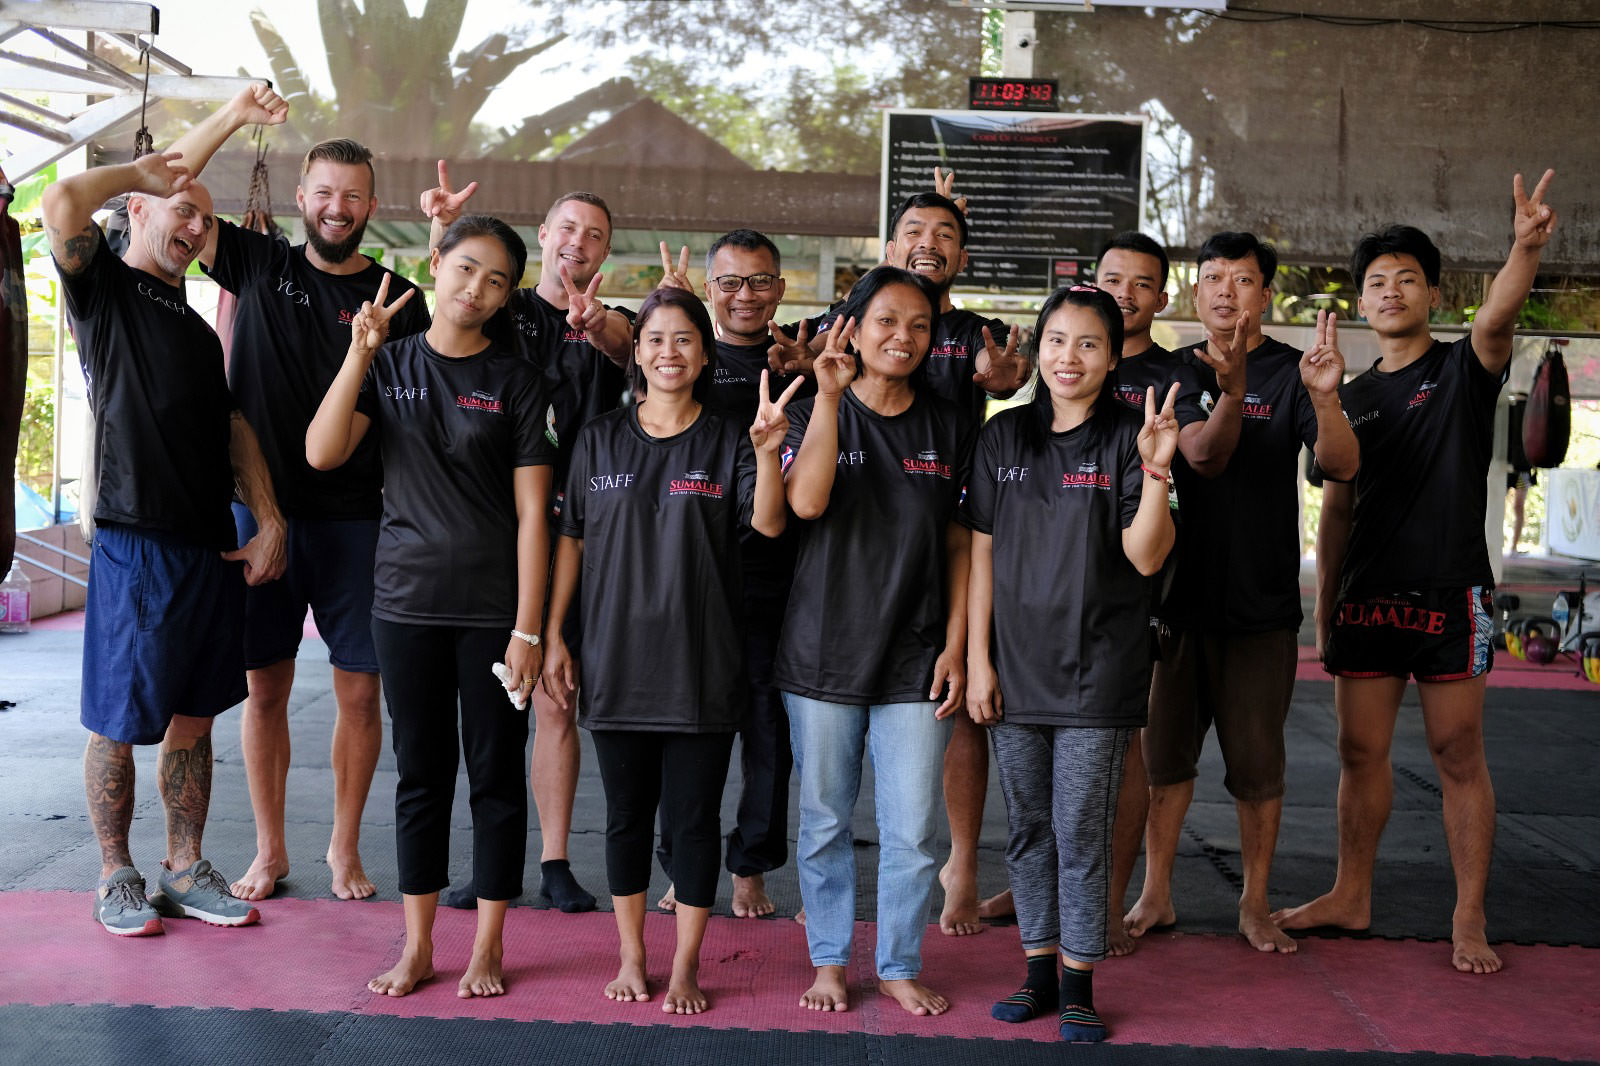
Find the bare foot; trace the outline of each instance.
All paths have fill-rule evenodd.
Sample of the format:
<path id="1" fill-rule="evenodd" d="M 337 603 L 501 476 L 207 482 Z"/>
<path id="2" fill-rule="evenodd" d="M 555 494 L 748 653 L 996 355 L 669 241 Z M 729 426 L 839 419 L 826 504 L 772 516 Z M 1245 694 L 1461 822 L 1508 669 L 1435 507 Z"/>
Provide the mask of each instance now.
<path id="1" fill-rule="evenodd" d="M 1348 900 L 1335 897 L 1331 892 L 1302 905 L 1273 912 L 1270 917 L 1279 928 L 1287 930 L 1332 927 L 1361 932 L 1370 928 L 1370 899 Z"/>
<path id="2" fill-rule="evenodd" d="M 369 898 L 376 893 L 376 887 L 364 871 L 359 855 L 352 856 L 348 859 L 337 859 L 331 850 L 327 853 L 327 861 L 332 873 L 332 890 L 340 900 L 356 900 Z"/>
<path id="3" fill-rule="evenodd" d="M 949 1002 L 943 997 L 927 988 L 914 979 L 903 979 L 887 980 L 879 979 L 878 986 L 880 993 L 894 999 L 908 1012 L 918 1016 L 940 1015 L 949 1008 Z"/>
<path id="4" fill-rule="evenodd" d="M 939 880 L 944 891 L 945 899 L 939 922 L 941 933 L 950 936 L 963 936 L 981 933 L 984 929 L 979 920 L 979 905 L 977 894 L 976 870 L 955 869 L 953 859 L 948 861 L 940 871 Z"/>
<path id="5" fill-rule="evenodd" d="M 1121 921 L 1108 917 L 1107 928 L 1107 949 L 1109 957 L 1124 957 L 1132 954 L 1137 946 L 1137 941 L 1131 937 Z"/>
<path id="6" fill-rule="evenodd" d="M 657 902 L 658 909 L 667 912 L 675 912 L 677 904 L 675 893 L 675 885 L 669 884 L 668 890 Z"/>
<path id="7" fill-rule="evenodd" d="M 1285 954 L 1295 953 L 1298 948 L 1297 942 L 1281 929 L 1264 909 L 1258 910 L 1241 906 L 1239 912 L 1238 930 L 1256 950 L 1266 953 L 1275 952 Z"/>
<path id="8" fill-rule="evenodd" d="M 1459 972 L 1485 974 L 1498 972 L 1503 964 L 1498 955 L 1487 943 L 1483 922 L 1455 921 L 1453 925 L 1452 940 L 1452 964 Z"/>
<path id="9" fill-rule="evenodd" d="M 811 1010 L 824 1011 L 844 1011 L 848 1009 L 848 997 L 844 966 L 817 966 L 815 982 L 802 996 L 799 1005 Z"/>
<path id="10" fill-rule="evenodd" d="M 617 977 L 605 987 L 604 993 L 607 998 L 619 1002 L 646 1002 L 650 998 L 642 961 L 638 962 L 623 961 L 619 969 Z"/>
<path id="11" fill-rule="evenodd" d="M 265 855 L 258 853 L 247 872 L 230 886 L 231 893 L 240 900 L 257 901 L 268 898 L 275 892 L 278 881 L 286 877 L 289 872 L 289 865 L 286 857 Z"/>
<path id="12" fill-rule="evenodd" d="M 733 889 L 732 912 L 735 917 L 762 917 L 773 914 L 776 909 L 774 904 L 766 892 L 764 885 L 764 878 L 760 873 L 747 877 L 736 875 L 731 876 Z"/>
<path id="13" fill-rule="evenodd" d="M 684 1015 L 695 1015 L 705 1012 L 709 1007 L 709 1001 L 697 984 L 697 972 L 692 970 L 680 973 L 675 969 L 662 1002 L 661 1008 L 664 1013 Z"/>
<path id="14" fill-rule="evenodd" d="M 419 984 L 435 977 L 430 952 L 405 953 L 393 968 L 369 981 L 367 986 L 371 992 L 396 997 L 407 995 Z"/>
<path id="15" fill-rule="evenodd" d="M 480 953 L 475 950 L 466 970 L 458 985 L 458 998 L 468 998 L 503 995 L 505 990 L 502 965 L 502 948 L 497 944 L 492 951 Z"/>
<path id="16" fill-rule="evenodd" d="M 1169 926 L 1176 924 L 1176 917 L 1170 894 L 1159 899 L 1142 895 L 1122 919 L 1122 925 L 1130 937 L 1137 939 L 1153 928 Z"/>
<path id="17" fill-rule="evenodd" d="M 798 924 L 803 927 L 805 926 L 807 921 L 806 914 L 804 907 L 802 907 L 794 916 L 793 920 Z"/>
<path id="18" fill-rule="evenodd" d="M 1012 892 L 1008 889 L 979 903 L 978 910 L 978 917 L 985 920 L 1010 918 L 1015 916 L 1015 908 Z"/>

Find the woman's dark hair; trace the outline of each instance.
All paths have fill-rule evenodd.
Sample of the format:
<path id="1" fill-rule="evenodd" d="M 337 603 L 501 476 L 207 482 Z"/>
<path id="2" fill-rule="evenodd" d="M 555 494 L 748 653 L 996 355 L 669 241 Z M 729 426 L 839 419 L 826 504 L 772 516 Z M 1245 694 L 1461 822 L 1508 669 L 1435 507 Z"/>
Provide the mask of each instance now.
<path id="1" fill-rule="evenodd" d="M 648 321 L 657 310 L 667 307 L 676 308 L 684 312 L 701 337 L 703 352 L 707 360 L 692 388 L 692 397 L 703 403 L 711 387 L 717 360 L 715 332 L 711 319 L 702 301 L 692 293 L 675 287 L 658 287 L 647 296 L 640 307 L 634 325 L 632 351 L 636 357 L 640 339 Z M 636 358 L 630 361 L 628 372 L 629 385 L 634 395 L 641 398 L 647 393 L 648 385 Z"/>
<path id="2" fill-rule="evenodd" d="M 1040 345 L 1048 323 L 1063 306 L 1082 307 L 1095 312 L 1106 328 L 1109 354 L 1113 359 L 1120 358 L 1124 333 L 1121 311 L 1115 299 L 1098 287 L 1076 284 L 1056 289 L 1041 306 L 1035 325 L 1030 353 L 1035 366 L 1039 366 Z M 1043 378 L 1043 370 L 1041 366 L 1034 384 L 1034 394 L 1028 405 L 1028 414 L 1021 419 L 1022 441 L 1031 452 L 1041 450 L 1049 436 L 1054 417 L 1052 396 Z M 1115 416 L 1113 370 L 1108 372 L 1091 411 L 1091 432 L 1099 432 L 1103 421 Z"/>
<path id="3" fill-rule="evenodd" d="M 833 328 L 840 328 L 847 319 L 855 318 L 858 329 L 866 311 L 876 296 L 886 288 L 895 285 L 905 285 L 917 290 L 927 299 L 930 310 L 930 345 L 939 320 L 941 296 L 936 286 L 920 274 L 890 265 L 880 265 L 867 272 L 854 284 L 833 320 Z M 926 377 L 927 352 L 910 375 L 909 382 L 914 388 L 920 388 Z M 855 356 L 858 377 L 863 370 L 859 350 L 853 349 Z"/>
<path id="4" fill-rule="evenodd" d="M 1439 250 L 1423 231 L 1408 225 L 1391 225 L 1377 232 L 1367 233 L 1361 237 L 1351 257 L 1350 271 L 1359 295 L 1364 283 L 1364 277 L 1372 262 L 1384 255 L 1403 255 L 1412 257 L 1417 261 L 1429 286 L 1438 287 L 1441 274 L 1441 256 Z"/>
<path id="5" fill-rule="evenodd" d="M 509 311 L 509 296 L 518 286 L 526 268 L 527 254 L 526 244 L 511 226 L 496 217 L 482 214 L 469 214 L 460 217 L 448 227 L 435 249 L 441 259 L 465 240 L 481 236 L 501 241 L 511 262 L 511 276 L 508 283 L 508 302 L 497 310 L 483 326 L 484 335 L 500 345 L 516 345 L 517 332 Z"/>

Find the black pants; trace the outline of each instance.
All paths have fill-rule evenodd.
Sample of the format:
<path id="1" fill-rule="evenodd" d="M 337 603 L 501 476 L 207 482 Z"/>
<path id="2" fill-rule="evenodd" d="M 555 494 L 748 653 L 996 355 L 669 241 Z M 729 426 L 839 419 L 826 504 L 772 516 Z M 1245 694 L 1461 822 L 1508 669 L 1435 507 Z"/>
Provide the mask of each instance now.
<path id="1" fill-rule="evenodd" d="M 793 764 L 788 723 L 781 696 L 773 681 L 773 668 L 787 597 L 746 597 L 743 613 L 749 700 L 739 731 L 742 785 L 733 831 L 728 836 L 726 867 L 731 874 L 748 877 L 778 869 L 787 861 L 789 783 Z M 672 811 L 664 803 L 660 813 L 660 846 L 657 853 L 662 869 L 671 874 Z"/>
<path id="2" fill-rule="evenodd" d="M 479 899 L 508 900 L 521 895 L 526 846 L 528 797 L 524 754 L 529 731 L 528 713 L 515 710 L 489 667 L 503 657 L 508 638 L 506 629 L 404 624 L 373 619 L 373 636 L 392 725 L 392 743 L 399 775 L 396 791 L 396 837 L 400 892 L 415 895 L 436 892 L 447 886 L 451 813 L 461 749 L 465 749 L 473 832 L 473 881 Z"/>
<path id="3" fill-rule="evenodd" d="M 696 734 L 609 730 L 594 730 L 592 736 L 605 791 L 607 809 L 606 852 L 609 889 L 613 896 L 623 897 L 645 892 L 649 885 L 652 838 L 657 810 L 672 810 L 669 870 L 679 903 L 708 908 L 714 904 L 719 877 L 720 807 L 732 746 L 733 733 Z"/>

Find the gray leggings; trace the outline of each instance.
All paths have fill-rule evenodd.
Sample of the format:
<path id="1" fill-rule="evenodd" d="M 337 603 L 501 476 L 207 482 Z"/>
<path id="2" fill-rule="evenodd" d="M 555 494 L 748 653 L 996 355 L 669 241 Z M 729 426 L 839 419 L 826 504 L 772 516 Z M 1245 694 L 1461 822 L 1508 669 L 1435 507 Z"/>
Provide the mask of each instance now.
<path id="1" fill-rule="evenodd" d="M 1108 883 L 1113 825 L 1126 748 L 1134 730 L 1126 728 L 1075 728 L 1001 723 L 990 729 L 1009 821 L 1006 863 L 1024 950 L 1055 946 L 1079 962 L 1097 962 L 1105 957 Z"/>

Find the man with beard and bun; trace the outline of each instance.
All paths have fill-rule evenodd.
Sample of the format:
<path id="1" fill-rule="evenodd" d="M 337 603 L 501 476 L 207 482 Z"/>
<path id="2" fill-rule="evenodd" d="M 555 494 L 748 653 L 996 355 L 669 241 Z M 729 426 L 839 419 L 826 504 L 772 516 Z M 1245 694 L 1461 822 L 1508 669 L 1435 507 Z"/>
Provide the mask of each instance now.
<path id="1" fill-rule="evenodd" d="M 604 200 L 590 191 L 565 193 L 552 204 L 539 228 L 540 274 L 536 287 L 514 289 L 507 305 L 521 352 L 543 373 L 550 402 L 546 433 L 557 449 L 554 505 L 558 511 L 577 433 L 589 420 L 619 406 L 625 387 L 624 369 L 632 357 L 632 313 L 604 305 L 599 298 L 600 269 L 610 252 L 612 216 Z M 596 899 L 577 882 L 570 869 L 567 846 L 580 762 L 580 746 L 572 705 L 562 712 L 541 686 L 535 686 L 531 699 L 536 721 L 529 775 L 542 836 L 540 896 L 567 914 L 594 910 Z M 434 247 L 477 189 L 475 181 L 455 191 L 445 161 L 438 163 L 439 185 L 421 194 L 421 210 L 431 221 L 430 245 Z M 448 906 L 473 907 L 477 896 L 472 884 L 452 886 L 440 899 Z M 582 646 L 576 611 L 566 622 L 565 642 L 576 658 Z"/>
<path id="2" fill-rule="evenodd" d="M 793 536 L 770 538 L 746 529 L 741 535 L 743 590 L 742 623 L 749 683 L 748 700 L 740 730 L 741 790 L 734 828 L 728 836 L 726 866 L 732 877 L 732 913 L 737 917 L 762 917 L 776 910 L 765 888 L 764 875 L 787 861 L 787 811 L 792 760 L 787 717 L 773 679 L 773 663 L 796 560 Z M 759 405 L 762 371 L 769 371 L 768 399 L 775 402 L 795 378 L 776 369 L 799 354 L 774 325 L 774 315 L 786 292 L 779 249 L 767 236 L 750 229 L 737 229 L 716 239 L 708 250 L 705 289 L 717 335 L 713 380 L 704 402 L 708 408 L 742 426 L 754 423 Z M 687 289 L 687 248 L 675 271 L 663 243 L 664 285 Z M 670 871 L 668 847 L 671 810 L 660 807 L 662 867 Z M 815 395 L 815 382 L 806 377 L 793 399 Z M 658 905 L 670 911 L 677 903 L 671 889 Z"/>
<path id="3" fill-rule="evenodd" d="M 305 431 L 344 360 L 352 319 L 387 276 L 392 297 L 415 288 L 358 250 L 378 203 L 370 151 L 351 139 L 318 143 L 305 155 L 296 197 L 304 221 L 305 243 L 296 245 L 221 220 L 200 255 L 201 265 L 218 284 L 238 299 L 228 371 L 233 394 L 258 432 L 288 529 L 288 565 L 282 580 L 248 590 L 246 602 L 245 658 L 250 687 L 241 724 L 241 743 L 256 825 L 257 853 L 248 871 L 231 888 L 242 900 L 267 899 L 290 870 L 285 833 L 286 789 L 291 750 L 288 707 L 308 607 L 329 650 L 336 706 L 331 755 L 334 783 L 333 826 L 326 856 L 333 894 L 342 899 L 365 899 L 376 892 L 359 855 L 360 822 L 382 744 L 378 665 L 371 632 L 374 564 L 381 510 L 382 474 L 375 436 L 362 442 L 346 466 L 318 471 L 305 462 Z M 246 93 L 181 137 L 174 146 L 197 174 L 229 135 L 256 118 Z M 413 297 L 390 324 L 395 339 L 426 329 L 430 320 L 424 301 Z M 234 504 L 241 540 L 255 529 L 249 510 Z"/>
<path id="4" fill-rule="evenodd" d="M 1449 343 L 1432 338 L 1428 317 L 1439 304 L 1440 252 L 1427 236 L 1412 226 L 1392 226 L 1361 238 L 1351 259 L 1360 310 L 1376 335 L 1381 358 L 1342 390 L 1363 451 L 1356 483 L 1327 485 L 1318 539 L 1317 634 L 1326 669 L 1332 674 L 1339 727 L 1338 868 L 1331 892 L 1273 917 L 1285 929 L 1327 926 L 1364 930 L 1370 922 L 1373 869 L 1394 792 L 1389 750 L 1408 676 L 1416 676 L 1424 725 L 1443 792 L 1443 820 L 1458 891 L 1452 920 L 1452 965 L 1460 972 L 1494 973 L 1502 962 L 1487 942 L 1484 903 L 1495 828 L 1495 798 L 1483 747 L 1484 678 L 1492 665 L 1492 573 L 1483 529 L 1497 398 L 1507 379 L 1514 328 L 1558 219 L 1544 198 L 1554 173 L 1547 170 L 1530 197 L 1519 173 L 1513 180 L 1513 245 L 1472 322 L 1471 334 Z"/>
<path id="5" fill-rule="evenodd" d="M 197 918 L 214 925 L 237 926 L 259 922 L 259 910 L 229 893 L 227 882 L 200 853 L 213 781 L 211 732 L 215 717 L 246 697 L 242 639 L 245 585 L 270 581 L 284 570 L 284 526 L 254 433 L 228 392 L 218 337 L 187 302 L 183 278 L 215 224 L 211 197 L 171 151 L 66 177 L 44 189 L 42 213 L 94 413 L 94 459 L 101 476 L 92 505 L 95 527 L 84 631 L 81 720 L 90 733 L 82 770 L 91 821 L 103 862 L 92 915 L 107 931 L 123 937 L 160 934 L 163 918 Z M 134 807 L 134 745 L 161 744 L 157 773 L 168 838 L 156 891 L 148 897 L 128 846 Z M 113 255 L 92 215 L 108 198 L 128 193 L 130 240 L 124 259 Z M 258 123 L 282 123 L 288 108 L 264 84 L 255 84 L 235 101 Z M 259 521 L 259 534 L 239 549 L 228 501 L 236 487 Z"/>
<path id="6" fill-rule="evenodd" d="M 1194 304 L 1209 339 L 1181 353 L 1199 380 L 1202 408 L 1224 422 L 1206 449 L 1184 447 L 1183 435 L 1195 436 L 1194 425 L 1180 433 L 1180 460 L 1173 465 L 1182 518 L 1174 585 L 1164 610 L 1176 637 L 1154 668 L 1143 752 L 1151 788 L 1146 833 L 1146 870 L 1142 894 L 1123 922 L 1132 937 L 1175 922 L 1170 875 L 1204 737 L 1214 723 L 1226 768 L 1225 787 L 1235 797 L 1244 870 L 1237 928 L 1258 951 L 1294 952 L 1296 945 L 1269 918 L 1267 883 L 1281 815 L 1285 760 L 1283 731 L 1294 682 L 1301 611 L 1299 591 L 1298 466 L 1302 444 L 1312 447 L 1320 467 L 1332 478 L 1354 477 L 1360 459 L 1356 439 L 1338 402 L 1344 364 L 1324 315 L 1315 344 L 1304 353 L 1260 333 L 1278 256 L 1250 233 L 1224 232 L 1211 237 L 1200 247 Z"/>

